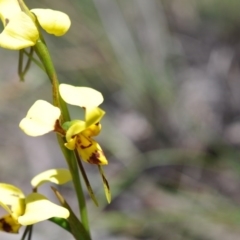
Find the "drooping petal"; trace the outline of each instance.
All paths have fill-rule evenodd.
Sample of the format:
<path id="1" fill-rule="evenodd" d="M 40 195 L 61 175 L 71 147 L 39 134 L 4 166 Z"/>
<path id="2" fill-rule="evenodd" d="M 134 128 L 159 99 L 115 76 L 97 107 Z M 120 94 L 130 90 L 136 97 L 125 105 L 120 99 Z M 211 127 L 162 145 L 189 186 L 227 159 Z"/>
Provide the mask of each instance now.
<path id="1" fill-rule="evenodd" d="M 59 108 L 54 106 L 51 104 L 43 100 L 37 100 L 29 110 L 26 117 L 20 122 L 19 126 L 27 135 L 34 136 L 38 136 L 43 135 L 55 129 L 55 124 L 56 122 L 59 118 L 61 113 Z"/>
<path id="2" fill-rule="evenodd" d="M 33 12 L 37 17 L 39 23 L 44 30 L 50 34 L 53 34 L 57 36 L 61 36 L 65 34 L 68 30 L 70 28 L 71 22 L 67 14 L 66 14 L 62 12 L 49 9 L 32 9 L 31 12 Z"/>
<path id="3" fill-rule="evenodd" d="M 0 204 L 8 213 L 12 215 L 12 216 L 15 220 L 19 217 L 18 216 L 22 215 L 25 209 L 24 202 L 24 195 L 21 190 L 14 186 L 9 184 L 1 183 L 0 184 Z"/>
<path id="4" fill-rule="evenodd" d="M 52 169 L 43 172 L 37 175 L 31 180 L 31 184 L 34 188 L 38 187 L 46 182 L 50 182 L 61 185 L 62 184 L 64 184 L 70 181 L 72 178 L 70 171 L 67 169 Z"/>
<path id="5" fill-rule="evenodd" d="M 67 130 L 66 135 L 66 139 L 68 143 L 72 138 L 73 137 L 81 132 L 86 129 L 86 123 L 84 121 L 78 120 L 79 121 L 74 121 L 74 124 Z"/>
<path id="6" fill-rule="evenodd" d="M 83 161 L 93 164 L 101 165 L 105 165 L 109 163 L 108 162 L 103 152 L 103 151 L 98 143 L 90 138 L 87 138 L 81 134 L 78 135 L 78 139 L 76 142 L 77 150 Z"/>
<path id="7" fill-rule="evenodd" d="M 88 127 L 94 124 L 99 123 L 99 122 L 105 114 L 105 110 L 104 112 L 101 108 L 96 107 L 92 107 L 90 108 L 91 107 L 87 108 L 86 109 L 85 119 L 86 123 L 87 127 Z"/>
<path id="8" fill-rule="evenodd" d="M 21 10 L 17 0 L 1 0 L 0 3 L 0 17 L 5 27 L 6 24 L 12 16 L 16 15 L 17 13 L 21 12 Z"/>
<path id="9" fill-rule="evenodd" d="M 103 101 L 103 97 L 101 93 L 98 91 L 94 89 L 87 87 L 76 87 L 71 85 L 65 84 L 60 84 L 59 89 L 61 96 L 65 102 L 67 102 L 69 104 L 87 108 L 88 107 L 96 107 L 100 105 Z"/>
<path id="10" fill-rule="evenodd" d="M 107 180 L 105 176 L 105 174 L 103 170 L 102 166 L 98 165 L 98 168 L 103 182 L 105 195 L 108 202 L 109 204 L 111 201 L 111 193 L 109 185 Z"/>
<path id="11" fill-rule="evenodd" d="M 39 33 L 32 19 L 27 15 L 23 12 L 19 12 L 13 16 L 9 19 L 7 21 L 6 27 L 0 35 L 0 45 L 1 47 L 13 50 L 17 50 L 21 49 L 35 45 L 35 44 L 39 37 Z"/>
<path id="12" fill-rule="evenodd" d="M 26 197 L 26 207 L 24 215 L 20 216 L 18 219 L 19 223 L 23 225 L 29 225 L 42 221 L 46 220 L 52 217 L 68 218 L 69 216 L 69 212 L 67 209 L 57 205 L 51 202 L 44 196 L 38 193 L 32 193 Z"/>
<path id="13" fill-rule="evenodd" d="M 5 215 L 4 217 L 0 218 L 0 231 L 2 231 L 10 233 L 18 233 L 19 229 L 22 226 L 10 215 Z"/>

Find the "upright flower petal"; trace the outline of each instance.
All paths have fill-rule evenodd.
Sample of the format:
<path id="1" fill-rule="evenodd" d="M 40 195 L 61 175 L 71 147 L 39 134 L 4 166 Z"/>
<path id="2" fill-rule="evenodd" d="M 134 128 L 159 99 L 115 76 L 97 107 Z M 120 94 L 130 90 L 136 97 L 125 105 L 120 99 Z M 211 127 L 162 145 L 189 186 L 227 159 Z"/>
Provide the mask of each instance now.
<path id="1" fill-rule="evenodd" d="M 20 13 L 17 13 L 9 19 L 5 19 L 6 23 L 6 27 L 0 35 L 0 46 L 4 48 L 15 50 L 17 50 L 21 49 L 35 45 L 35 44 L 39 37 L 39 34 L 37 29 L 32 19 L 23 12 L 18 12 Z"/>
<path id="2" fill-rule="evenodd" d="M 32 9 L 31 12 L 33 12 L 37 17 L 39 23 L 44 30 L 49 33 L 57 36 L 61 36 L 65 34 L 68 30 L 70 28 L 71 22 L 67 14 L 66 14 L 62 12 L 49 9 Z"/>
<path id="3" fill-rule="evenodd" d="M 59 108 L 54 106 L 51 104 L 43 100 L 37 100 L 29 110 L 26 117 L 20 122 L 19 126 L 27 135 L 34 136 L 38 136 L 43 135 L 55 129 L 55 124 L 56 122 L 59 118 L 61 113 Z"/>
<path id="4" fill-rule="evenodd" d="M 85 119 L 87 127 L 88 127 L 97 123 L 99 123 L 102 118 L 105 114 L 105 110 L 104 112 L 101 108 L 95 107 L 88 107 L 87 109 L 86 107 Z"/>
<path id="5" fill-rule="evenodd" d="M 51 202 L 45 197 L 42 195 L 38 193 L 32 193 L 26 197 L 26 207 L 24 215 L 20 216 L 18 219 L 19 223 L 23 225 L 30 225 L 41 221 L 46 220 L 52 217 L 68 218 L 69 216 L 69 212 L 67 209 L 57 205 Z"/>
<path id="6" fill-rule="evenodd" d="M 6 24 L 12 16 L 22 11 L 21 10 L 19 4 L 17 0 L 1 0 L 0 3 L 0 16 L 2 23 L 3 21 L 4 26 L 6 26 Z"/>
<path id="7" fill-rule="evenodd" d="M 60 94 L 63 99 L 63 100 L 69 104 L 87 108 L 90 107 L 96 107 L 100 105 L 103 101 L 103 97 L 101 93 L 98 91 L 94 89 L 87 87 L 76 87 L 71 85 L 65 84 L 60 84 L 59 88 Z"/>

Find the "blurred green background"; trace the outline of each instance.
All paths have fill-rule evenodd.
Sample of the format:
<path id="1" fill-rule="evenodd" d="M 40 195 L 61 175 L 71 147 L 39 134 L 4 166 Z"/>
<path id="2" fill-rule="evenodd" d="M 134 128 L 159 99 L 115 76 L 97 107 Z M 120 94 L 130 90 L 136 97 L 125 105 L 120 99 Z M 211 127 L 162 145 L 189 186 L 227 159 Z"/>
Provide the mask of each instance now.
<path id="1" fill-rule="evenodd" d="M 98 139 L 109 161 L 109 165 L 104 168 L 112 190 L 113 200 L 110 206 L 106 204 L 99 174 L 95 166 L 85 164 L 89 178 L 100 203 L 100 207 L 96 208 L 86 193 L 93 239 L 104 240 L 220 240 L 238 240 L 240 236 L 240 80 L 240 52 L 240 1 L 236 0 L 71 0 L 31 0 L 25 1 L 30 8 L 50 8 L 63 11 L 70 16 L 72 23 L 71 29 L 65 36 L 58 38 L 45 34 L 46 39 L 61 82 L 82 86 L 90 86 L 102 92 L 105 99 L 102 107 L 107 113 L 102 122 L 102 132 Z M 60 151 L 54 134 L 33 138 L 24 135 L 17 126 L 30 107 L 37 99 L 51 100 L 51 87 L 44 73 L 33 64 L 24 83 L 20 82 L 17 74 L 18 52 L 0 49 L 1 70 L 0 74 L 0 181 L 10 183 L 22 188 L 27 194 L 31 191 L 29 182 L 34 175 L 47 169 L 67 166 Z M 70 235 L 64 232 L 50 222 L 44 222 L 36 225 L 33 239 L 72 239 Z M 59 188 L 74 209 L 78 209 L 71 184 Z M 20 235 L 14 236 L 0 232 L 0 239 L 20 239 Z M 48 185 L 43 187 L 41 191 L 56 201 Z M 70 107 L 73 118 L 78 118 L 78 108 Z"/>

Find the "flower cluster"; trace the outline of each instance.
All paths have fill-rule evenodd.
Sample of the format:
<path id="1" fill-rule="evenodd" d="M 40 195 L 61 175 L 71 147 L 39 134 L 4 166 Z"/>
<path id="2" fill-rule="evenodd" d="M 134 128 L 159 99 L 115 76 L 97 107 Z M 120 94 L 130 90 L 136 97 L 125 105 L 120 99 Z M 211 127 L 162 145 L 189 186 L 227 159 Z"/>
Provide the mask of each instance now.
<path id="1" fill-rule="evenodd" d="M 82 160 L 89 163 L 99 165 L 104 165 L 108 164 L 107 160 L 99 144 L 92 138 L 100 133 L 101 129 L 100 121 L 105 113 L 103 110 L 98 107 L 103 101 L 103 97 L 101 93 L 91 88 L 85 87 L 76 87 L 66 84 L 60 84 L 59 89 L 60 94 L 64 101 L 69 104 L 81 107 L 85 112 L 85 120 L 75 120 L 63 123 L 62 125 L 59 124 L 59 120 L 61 113 L 60 109 L 43 100 L 37 100 L 29 110 L 26 117 L 20 122 L 20 127 L 27 135 L 34 136 L 39 136 L 47 133 L 53 131 L 57 132 L 62 135 L 64 134 L 66 141 L 65 146 L 72 151 L 76 149 Z"/>
<path id="2" fill-rule="evenodd" d="M 0 46 L 8 49 L 17 50 L 29 47 L 35 45 L 39 37 L 39 32 L 37 27 L 37 23 L 47 32 L 54 35 L 59 36 L 65 34 L 68 30 L 71 24 L 69 17 L 65 13 L 49 9 L 31 9 L 32 16 L 36 18 L 35 21 L 29 16 L 24 12 L 21 9 L 19 5 L 18 0 L 0 0 L 0 17 L 2 22 L 4 26 L 4 29 L 0 35 Z"/>
<path id="3" fill-rule="evenodd" d="M 3 231 L 13 233 L 17 233 L 21 226 L 31 225 L 41 221 L 46 220 L 53 217 L 68 218 L 69 216 L 69 211 L 65 208 L 57 205 L 48 200 L 45 196 L 39 193 L 34 192 L 26 196 L 24 194 L 20 189 L 12 185 L 4 183 L 0 183 L 0 205 L 6 210 L 8 214 L 0 218 L 0 230 Z M 31 183 L 36 192 L 39 186 L 46 182 L 52 182 L 58 184 L 63 184 L 71 180 L 71 176 L 70 172 L 66 169 L 53 169 L 42 173 L 38 175 L 32 179 Z"/>

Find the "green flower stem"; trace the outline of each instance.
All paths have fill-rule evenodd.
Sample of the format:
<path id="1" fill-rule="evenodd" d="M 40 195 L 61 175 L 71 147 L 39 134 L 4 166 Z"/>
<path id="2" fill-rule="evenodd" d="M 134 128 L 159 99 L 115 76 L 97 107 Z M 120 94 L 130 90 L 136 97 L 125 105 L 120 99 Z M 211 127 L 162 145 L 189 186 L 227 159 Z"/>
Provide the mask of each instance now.
<path id="1" fill-rule="evenodd" d="M 31 58 L 32 61 L 43 71 L 45 71 L 45 69 L 41 63 L 42 62 L 40 62 L 32 56 L 24 49 L 22 50 L 25 55 L 29 58 Z"/>
<path id="2" fill-rule="evenodd" d="M 77 164 L 74 154 L 74 152 L 69 150 L 64 146 L 64 142 L 62 138 L 58 134 L 58 141 L 64 155 L 66 159 L 70 159 L 67 161 L 69 169 L 71 173 L 74 172 L 77 176 L 74 178 L 73 176 L 73 182 L 75 186 L 75 190 L 78 197 L 78 203 L 79 201 L 81 219 L 84 226 L 90 238 L 90 230 L 88 221 L 88 217 L 86 203 L 83 192 Z M 78 180 L 77 182 L 75 179 L 75 178 Z"/>
<path id="3" fill-rule="evenodd" d="M 70 118 L 66 105 L 61 98 L 59 94 L 58 87 L 59 85 L 56 72 L 54 67 L 48 50 L 46 45 L 43 41 L 39 39 L 34 47 L 34 49 L 44 66 L 47 74 L 50 80 L 52 85 L 53 103 L 53 104 L 61 109 L 62 117 L 62 121 L 68 121 L 71 119 Z"/>
<path id="4" fill-rule="evenodd" d="M 70 120 L 68 109 L 66 104 L 61 97 L 59 93 L 59 84 L 56 72 L 53 64 L 47 47 L 43 37 L 42 36 L 39 30 L 39 35 L 40 37 L 36 44 L 35 43 L 34 49 L 42 63 L 51 82 L 52 86 L 53 104 L 61 109 L 61 113 L 60 122 L 62 123 Z M 81 219 L 84 226 L 90 238 L 90 232 L 86 204 L 81 184 L 76 160 L 73 152 L 69 151 L 64 145 L 64 139 L 58 135 L 58 141 L 62 151 L 65 157 L 70 171 L 73 179 L 73 182 L 77 197 L 79 206 Z M 20 7 L 27 15 L 31 17 L 36 24 L 37 27 L 39 27 L 36 19 L 34 15 L 30 12 L 28 8 L 25 4 L 23 0 L 18 0 Z"/>
<path id="5" fill-rule="evenodd" d="M 45 68 L 47 74 L 51 82 L 52 86 L 53 100 L 53 104 L 61 109 L 61 113 L 62 113 L 60 121 L 62 123 L 70 120 L 68 109 L 65 102 L 62 99 L 59 93 L 59 87 L 58 89 L 59 84 L 56 72 L 53 64 L 47 47 L 44 41 L 39 39 L 34 47 L 35 51 L 36 52 Z M 73 152 L 68 150 L 64 145 L 64 139 L 58 135 L 58 141 L 64 155 L 67 161 L 68 166 L 72 176 L 75 189 L 77 195 L 80 212 L 81 219 L 84 226 L 90 237 L 90 232 L 88 220 L 86 204 L 80 180 L 77 164 Z"/>

